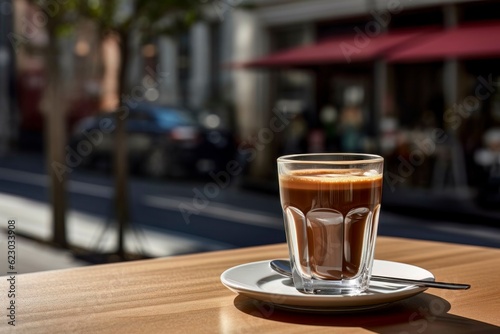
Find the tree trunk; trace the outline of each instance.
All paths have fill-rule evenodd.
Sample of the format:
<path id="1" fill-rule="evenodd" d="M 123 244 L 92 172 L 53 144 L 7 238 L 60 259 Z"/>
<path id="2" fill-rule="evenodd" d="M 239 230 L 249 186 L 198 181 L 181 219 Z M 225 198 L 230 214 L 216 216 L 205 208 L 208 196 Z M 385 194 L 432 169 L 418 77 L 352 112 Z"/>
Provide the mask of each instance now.
<path id="1" fill-rule="evenodd" d="M 49 27 L 49 43 L 46 56 L 47 85 L 42 108 L 44 110 L 46 119 L 45 131 L 47 156 L 47 164 L 50 181 L 50 199 L 52 207 L 53 238 L 53 242 L 57 245 L 64 248 L 68 247 L 66 231 L 66 191 L 67 169 L 62 169 L 55 165 L 68 167 L 65 157 L 66 134 L 65 111 L 65 102 L 63 96 L 59 64 L 59 52 L 58 41 L 55 35 L 55 31 Z"/>
<path id="2" fill-rule="evenodd" d="M 115 156 L 114 162 L 115 180 L 115 212 L 118 225 L 118 244 L 116 253 L 120 258 L 124 259 L 126 254 L 125 249 L 125 236 L 128 229 L 129 217 L 128 179 L 128 154 L 126 126 L 126 119 L 128 116 L 128 107 L 123 99 L 126 89 L 126 77 L 129 60 L 129 37 L 127 33 L 120 33 L 120 60 L 118 90 L 120 105 L 116 121 Z"/>

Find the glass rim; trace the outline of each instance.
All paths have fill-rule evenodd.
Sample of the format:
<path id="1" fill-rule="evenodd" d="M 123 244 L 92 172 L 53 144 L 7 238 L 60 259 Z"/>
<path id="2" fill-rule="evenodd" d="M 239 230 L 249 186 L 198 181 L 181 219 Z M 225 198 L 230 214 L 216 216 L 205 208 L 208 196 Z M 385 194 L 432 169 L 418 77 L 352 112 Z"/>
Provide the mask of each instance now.
<path id="1" fill-rule="evenodd" d="M 313 164 L 328 164 L 333 165 L 356 164 L 379 163 L 384 161 L 384 159 L 381 155 L 362 153 L 301 153 L 299 154 L 294 154 L 281 156 L 277 158 L 277 163 L 290 163 Z M 352 159 L 340 160 L 324 160 L 314 159 L 314 157 L 328 157 L 326 156 L 339 157 L 349 157 Z M 300 157 L 309 157 L 312 159 L 297 159 Z"/>

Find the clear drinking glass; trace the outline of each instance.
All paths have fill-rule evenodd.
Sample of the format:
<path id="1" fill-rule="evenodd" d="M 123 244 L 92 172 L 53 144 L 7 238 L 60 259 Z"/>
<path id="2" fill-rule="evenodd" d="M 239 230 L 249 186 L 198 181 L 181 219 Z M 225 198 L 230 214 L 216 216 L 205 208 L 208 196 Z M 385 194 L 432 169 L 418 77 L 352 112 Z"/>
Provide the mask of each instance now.
<path id="1" fill-rule="evenodd" d="M 301 154 L 284 156 L 277 159 L 279 176 L 280 196 L 283 211 L 294 285 L 300 292 L 311 293 L 357 294 L 368 288 L 373 263 L 382 192 L 383 158 L 377 155 L 348 153 L 328 153 L 326 154 Z"/>

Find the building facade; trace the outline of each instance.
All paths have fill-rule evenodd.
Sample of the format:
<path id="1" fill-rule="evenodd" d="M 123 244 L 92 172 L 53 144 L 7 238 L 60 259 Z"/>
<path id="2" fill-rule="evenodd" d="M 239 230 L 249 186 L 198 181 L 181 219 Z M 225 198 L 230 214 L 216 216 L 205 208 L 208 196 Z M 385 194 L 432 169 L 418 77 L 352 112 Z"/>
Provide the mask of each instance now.
<path id="1" fill-rule="evenodd" d="M 500 79 L 498 50 L 481 54 L 469 54 L 467 49 L 429 59 L 425 58 L 406 61 L 396 61 L 380 56 L 358 62 L 349 60 L 363 49 L 363 38 L 376 43 L 376 37 L 401 31 L 452 30 L 456 28 L 483 26 L 472 38 L 479 43 L 491 27 L 497 29 L 500 19 L 500 4 L 495 1 L 361 1 L 278 1 L 252 1 L 251 8 L 234 8 L 226 12 L 231 25 L 224 26 L 231 30 L 231 56 L 229 62 L 236 65 L 226 78 L 234 83 L 227 92 L 233 95 L 238 131 L 244 140 L 265 143 L 254 162 L 254 173 L 260 177 L 273 178 L 275 157 L 283 153 L 323 151 L 360 151 L 382 153 L 385 157 L 390 171 L 394 171 L 395 178 L 391 186 L 449 189 L 456 193 L 469 193 L 469 187 L 491 180 L 492 170 L 497 163 L 498 153 L 495 145 L 500 123 L 499 95 L 496 88 Z M 358 47 L 344 50 L 345 61 L 316 64 L 290 63 L 288 67 L 277 64 L 244 67 L 245 63 L 264 58 L 269 55 L 280 55 L 280 51 L 309 46 L 340 36 L 351 36 L 351 46 Z M 272 141 L 258 137 L 260 130 L 267 128 L 276 110 L 284 111 L 291 122 L 285 131 L 274 133 Z M 432 131 L 446 134 L 446 143 L 433 138 L 428 150 L 419 147 Z M 459 45 L 463 34 L 464 44 L 467 33 L 457 29 Z M 411 165 L 407 174 L 399 172 L 407 164 Z M 481 98 L 476 92 L 490 89 Z"/>

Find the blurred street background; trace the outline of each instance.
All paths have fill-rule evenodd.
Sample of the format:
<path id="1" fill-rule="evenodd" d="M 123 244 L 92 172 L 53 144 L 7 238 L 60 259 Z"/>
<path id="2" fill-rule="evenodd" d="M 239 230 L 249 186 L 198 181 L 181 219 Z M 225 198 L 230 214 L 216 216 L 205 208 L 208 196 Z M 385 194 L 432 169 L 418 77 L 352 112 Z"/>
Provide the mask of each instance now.
<path id="1" fill-rule="evenodd" d="M 385 157 L 384 188 L 379 234 L 500 248 L 500 1 L 279 0 L 105 1 L 47 0 L 0 0 L 0 193 L 1 245 L 6 241 L 7 220 L 15 219 L 21 272 L 55 269 L 110 261 L 174 255 L 274 243 L 285 241 L 277 182 L 276 157 L 286 154 L 310 152 L 362 152 L 379 154 Z"/>

